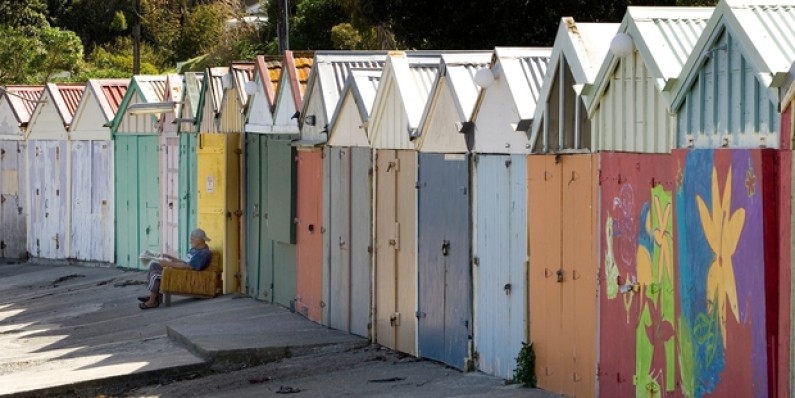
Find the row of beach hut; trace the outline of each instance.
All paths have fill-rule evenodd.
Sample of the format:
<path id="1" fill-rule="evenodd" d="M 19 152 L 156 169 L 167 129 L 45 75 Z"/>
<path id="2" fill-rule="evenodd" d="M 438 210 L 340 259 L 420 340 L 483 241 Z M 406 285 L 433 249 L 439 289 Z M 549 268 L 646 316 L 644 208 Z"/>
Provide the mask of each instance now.
<path id="1" fill-rule="evenodd" d="M 582 23 L 563 17 L 552 48 L 497 48 L 488 51 L 292 52 L 179 75 L 134 76 L 129 80 L 92 80 L 84 85 L 5 86 L 0 92 L 0 258 L 76 259 L 140 269 L 138 254 L 146 249 L 184 255 L 190 229 L 204 227 L 223 260 L 223 293 L 242 293 L 291 308 L 314 321 L 361 336 L 401 352 L 511 379 L 522 344 L 532 342 L 539 387 L 570 396 L 792 396 L 793 390 L 791 267 L 793 102 L 795 98 L 795 0 L 722 0 L 717 7 L 629 7 L 621 23 Z"/>

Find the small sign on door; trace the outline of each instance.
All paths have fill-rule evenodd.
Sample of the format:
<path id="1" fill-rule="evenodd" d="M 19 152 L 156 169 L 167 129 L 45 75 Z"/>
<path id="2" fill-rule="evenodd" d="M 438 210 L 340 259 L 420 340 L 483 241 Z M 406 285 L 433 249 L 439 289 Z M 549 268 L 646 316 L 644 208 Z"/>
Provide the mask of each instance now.
<path id="1" fill-rule="evenodd" d="M 206 192 L 210 193 L 214 192 L 214 176 L 211 175 L 207 177 L 206 182 Z"/>

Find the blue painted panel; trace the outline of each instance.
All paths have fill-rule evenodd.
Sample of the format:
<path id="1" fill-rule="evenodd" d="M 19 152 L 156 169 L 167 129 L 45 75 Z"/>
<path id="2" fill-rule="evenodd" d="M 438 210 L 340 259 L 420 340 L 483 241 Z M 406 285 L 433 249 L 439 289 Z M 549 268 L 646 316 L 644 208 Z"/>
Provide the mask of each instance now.
<path id="1" fill-rule="evenodd" d="M 511 378 L 516 364 L 515 359 L 525 338 L 526 328 L 526 270 L 527 266 L 526 181 L 526 159 L 520 155 L 478 155 L 474 160 L 474 254 L 476 261 L 472 271 L 475 276 L 474 293 L 475 349 L 478 354 L 478 367 L 483 372 L 505 378 Z"/>
<path id="2" fill-rule="evenodd" d="M 419 355 L 437 360 L 460 369 L 464 369 L 470 335 L 472 288 L 470 266 L 470 218 L 469 195 L 469 166 L 465 155 L 421 153 L 419 157 L 418 226 L 419 319 L 418 323 Z"/>
<path id="3" fill-rule="evenodd" d="M 743 53 L 746 49 L 725 30 L 712 47 L 711 56 L 701 67 L 696 78 L 685 96 L 684 101 L 677 111 L 677 147 L 714 148 L 757 148 L 762 147 L 779 148 L 780 119 L 777 108 L 768 88 L 757 77 L 759 72 Z"/>

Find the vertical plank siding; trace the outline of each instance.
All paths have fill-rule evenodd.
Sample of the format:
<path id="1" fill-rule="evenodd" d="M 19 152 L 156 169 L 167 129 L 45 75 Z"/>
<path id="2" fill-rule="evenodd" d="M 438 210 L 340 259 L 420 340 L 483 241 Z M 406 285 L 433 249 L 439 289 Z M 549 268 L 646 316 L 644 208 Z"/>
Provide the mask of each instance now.
<path id="1" fill-rule="evenodd" d="M 17 140 L 0 140 L 0 258 L 22 259 L 28 257 L 27 236 L 27 221 L 28 215 L 27 202 L 28 192 L 26 180 L 26 142 Z"/>

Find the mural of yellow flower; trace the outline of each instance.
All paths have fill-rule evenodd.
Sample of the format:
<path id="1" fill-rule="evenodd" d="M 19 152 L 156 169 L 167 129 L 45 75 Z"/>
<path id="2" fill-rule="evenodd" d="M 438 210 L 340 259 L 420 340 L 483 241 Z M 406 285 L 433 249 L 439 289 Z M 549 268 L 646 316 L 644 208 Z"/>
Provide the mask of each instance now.
<path id="1" fill-rule="evenodd" d="M 707 278 L 707 307 L 709 312 L 718 311 L 724 348 L 726 344 L 726 310 L 727 303 L 734 317 L 739 320 L 735 275 L 733 267 L 732 257 L 736 249 L 745 222 L 745 209 L 738 209 L 731 215 L 732 170 L 729 168 L 722 197 L 719 190 L 717 170 L 713 167 L 711 192 L 712 200 L 711 213 L 700 195 L 696 197 L 699 213 L 706 239 L 715 256 L 709 268 Z"/>
<path id="2" fill-rule="evenodd" d="M 654 208 L 657 222 L 653 232 L 654 241 L 660 248 L 657 273 L 656 277 L 658 282 L 662 282 L 663 278 L 663 272 L 665 272 L 671 281 L 673 278 L 673 258 L 670 252 L 671 248 L 668 241 L 672 239 L 671 234 L 668 228 L 671 215 L 671 203 L 667 203 L 663 206 L 659 196 L 654 196 L 653 199 Z"/>

